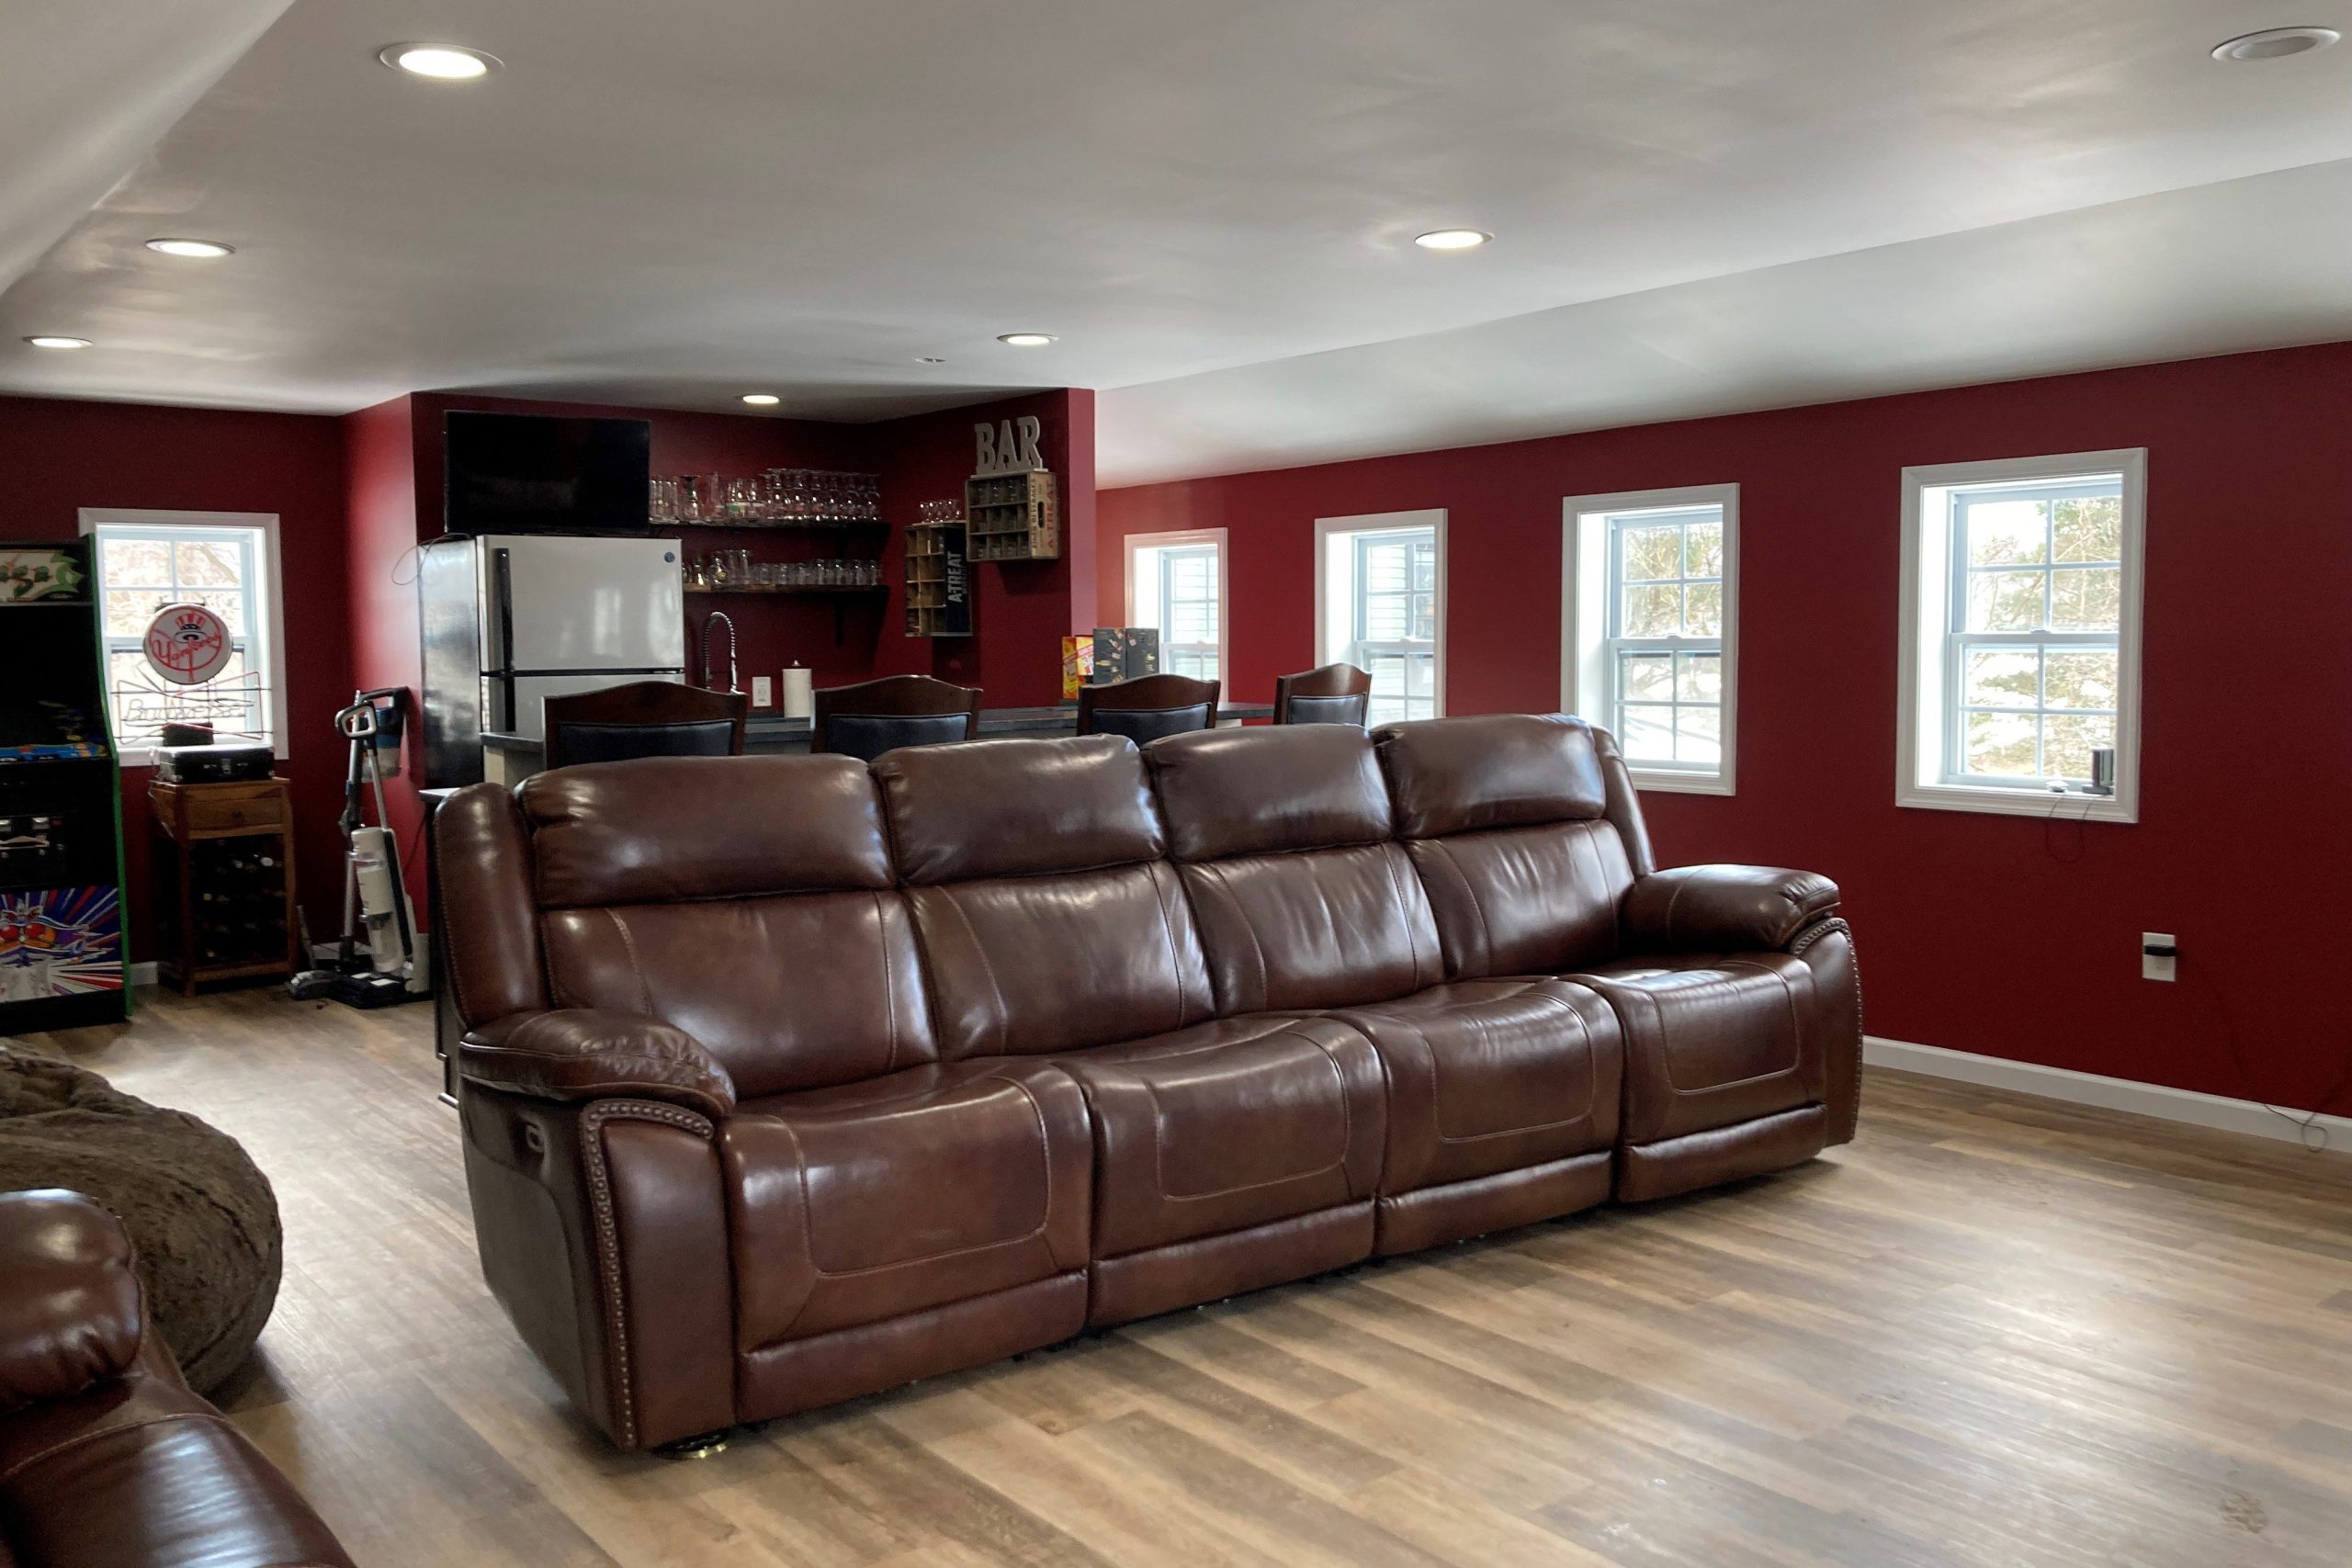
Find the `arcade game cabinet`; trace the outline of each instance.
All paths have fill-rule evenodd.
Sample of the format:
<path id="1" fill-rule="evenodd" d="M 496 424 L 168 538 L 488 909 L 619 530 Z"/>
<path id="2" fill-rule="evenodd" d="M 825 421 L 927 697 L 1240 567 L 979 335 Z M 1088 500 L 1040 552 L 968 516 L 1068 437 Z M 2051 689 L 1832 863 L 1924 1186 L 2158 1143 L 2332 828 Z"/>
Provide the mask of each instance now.
<path id="1" fill-rule="evenodd" d="M 0 541 L 0 1036 L 122 1021 L 128 1013 L 119 764 L 110 735 L 89 538 L 59 544 Z"/>

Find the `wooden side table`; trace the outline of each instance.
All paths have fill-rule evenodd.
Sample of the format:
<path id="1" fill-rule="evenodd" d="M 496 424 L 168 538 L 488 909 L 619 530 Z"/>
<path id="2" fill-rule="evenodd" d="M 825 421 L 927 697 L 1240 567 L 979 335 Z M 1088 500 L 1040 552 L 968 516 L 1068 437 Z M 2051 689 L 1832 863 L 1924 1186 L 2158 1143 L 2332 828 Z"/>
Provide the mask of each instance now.
<path id="1" fill-rule="evenodd" d="M 299 968 L 292 816 L 288 781 L 274 778 L 249 782 L 180 784 L 155 782 L 149 791 L 154 826 L 153 885 L 160 935 L 159 977 L 190 996 L 202 985 L 221 981 L 291 976 Z"/>

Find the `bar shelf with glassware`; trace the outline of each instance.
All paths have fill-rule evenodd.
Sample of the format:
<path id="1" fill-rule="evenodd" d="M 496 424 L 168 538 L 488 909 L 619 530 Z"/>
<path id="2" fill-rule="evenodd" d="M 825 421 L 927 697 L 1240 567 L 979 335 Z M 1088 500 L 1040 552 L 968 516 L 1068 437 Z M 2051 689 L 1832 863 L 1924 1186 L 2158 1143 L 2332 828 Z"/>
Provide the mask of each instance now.
<path id="1" fill-rule="evenodd" d="M 687 592 L 732 592 L 874 591 L 883 586 L 883 570 L 880 558 L 854 559 L 837 557 L 795 561 L 755 560 L 750 548 L 738 547 L 693 556 L 684 565 L 683 586 Z"/>
<path id="2" fill-rule="evenodd" d="M 808 519 L 777 518 L 712 519 L 687 520 L 657 518 L 649 520 L 656 530 L 774 531 L 839 532 L 889 528 L 891 525 L 885 519 Z"/>
<path id="3" fill-rule="evenodd" d="M 789 595 L 854 595 L 887 593 L 887 585 L 879 583 L 844 584 L 800 584 L 786 585 L 748 583 L 740 585 L 692 586 L 684 590 L 689 595 L 754 595 L 768 596 Z"/>
<path id="4" fill-rule="evenodd" d="M 686 475 L 651 479 L 649 496 L 649 521 L 653 527 L 843 530 L 888 526 L 881 513 L 878 475 L 809 469 L 773 468 L 759 476 Z"/>

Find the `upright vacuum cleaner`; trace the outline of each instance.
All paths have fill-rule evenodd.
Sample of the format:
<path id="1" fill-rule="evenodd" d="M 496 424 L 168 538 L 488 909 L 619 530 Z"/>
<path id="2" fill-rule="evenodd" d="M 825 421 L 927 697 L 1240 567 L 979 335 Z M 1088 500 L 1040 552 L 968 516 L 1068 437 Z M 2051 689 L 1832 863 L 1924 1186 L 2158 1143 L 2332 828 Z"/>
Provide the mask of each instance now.
<path id="1" fill-rule="evenodd" d="M 417 958 L 415 923 L 386 807 L 379 748 L 386 741 L 398 744 L 407 694 L 401 687 L 356 692 L 354 703 L 337 713 L 334 722 L 350 747 L 343 812 L 338 821 L 347 844 L 343 928 L 333 964 L 302 972 L 289 982 L 290 994 L 297 999 L 325 998 L 365 1010 L 425 998 L 430 987 Z M 376 826 L 366 821 L 366 799 L 372 791 Z"/>

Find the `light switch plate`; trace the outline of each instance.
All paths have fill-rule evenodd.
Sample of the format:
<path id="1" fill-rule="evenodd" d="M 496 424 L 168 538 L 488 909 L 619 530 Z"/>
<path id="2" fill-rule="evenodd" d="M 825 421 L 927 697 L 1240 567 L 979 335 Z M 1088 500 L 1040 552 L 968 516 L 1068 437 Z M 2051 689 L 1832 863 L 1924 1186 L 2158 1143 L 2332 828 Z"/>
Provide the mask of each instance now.
<path id="1" fill-rule="evenodd" d="M 752 681 L 751 705 L 756 708 L 768 708 L 774 705 L 772 678 L 764 676 L 752 676 Z"/>
<path id="2" fill-rule="evenodd" d="M 2177 955 L 2161 956 L 2148 953 L 2144 950 L 2151 946 L 2177 947 L 2176 939 L 2171 933 L 2143 932 L 2142 937 L 2143 952 L 2143 978 L 2153 981 L 2174 982 L 2177 978 Z"/>

